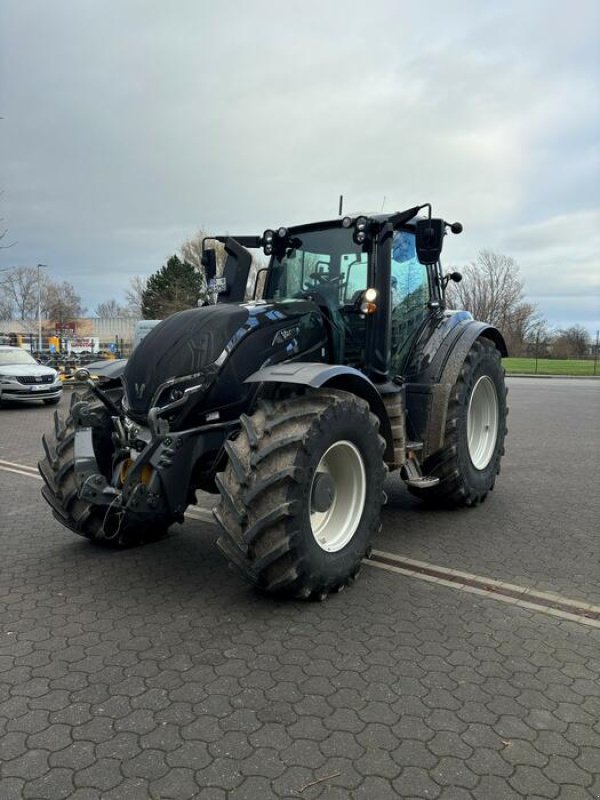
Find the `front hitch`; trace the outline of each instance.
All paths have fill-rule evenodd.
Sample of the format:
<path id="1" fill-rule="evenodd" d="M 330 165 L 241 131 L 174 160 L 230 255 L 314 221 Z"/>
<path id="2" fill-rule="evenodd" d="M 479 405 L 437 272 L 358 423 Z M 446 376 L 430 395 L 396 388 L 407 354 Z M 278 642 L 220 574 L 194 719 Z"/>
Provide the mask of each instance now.
<path id="1" fill-rule="evenodd" d="M 168 513 L 168 506 L 164 498 L 159 475 L 153 470 L 148 470 L 151 458 L 160 443 L 154 437 L 134 461 L 122 480 L 118 479 L 121 472 L 118 467 L 130 456 L 122 413 L 104 393 L 93 385 L 95 395 L 100 394 L 105 408 L 94 407 L 87 400 L 74 403 L 71 411 L 75 432 L 74 450 L 75 462 L 74 468 L 79 497 L 92 505 L 110 507 L 111 511 L 123 511 L 138 515 L 163 515 Z M 111 464 L 104 464 L 104 472 L 99 463 L 94 444 L 94 431 L 107 425 L 106 411 L 110 412 L 113 432 L 112 438 L 114 448 Z M 110 469 L 111 475 L 110 480 L 106 474 Z"/>
<path id="2" fill-rule="evenodd" d="M 193 468 L 205 454 L 219 452 L 227 436 L 239 422 L 235 421 L 207 425 L 173 433 L 160 424 L 165 421 L 157 417 L 150 439 L 141 450 L 131 459 L 132 451 L 121 438 L 124 427 L 121 418 L 112 418 L 113 446 L 119 438 L 121 458 L 112 461 L 111 477 L 107 477 L 110 468 L 101 469 L 94 446 L 94 428 L 107 424 L 106 411 L 83 401 L 73 405 L 72 412 L 75 430 L 75 478 L 80 498 L 91 504 L 131 514 L 139 518 L 154 519 L 158 516 L 166 516 L 182 523 L 185 509 L 189 502 Z"/>

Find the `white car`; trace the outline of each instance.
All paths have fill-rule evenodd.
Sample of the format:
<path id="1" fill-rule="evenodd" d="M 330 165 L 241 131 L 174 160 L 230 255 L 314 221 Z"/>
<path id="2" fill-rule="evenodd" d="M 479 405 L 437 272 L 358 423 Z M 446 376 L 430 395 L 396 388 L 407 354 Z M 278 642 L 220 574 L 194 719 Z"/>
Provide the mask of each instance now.
<path id="1" fill-rule="evenodd" d="M 19 401 L 40 400 L 49 405 L 58 404 L 62 393 L 62 384 L 56 370 L 39 364 L 30 354 L 20 347 L 6 346 L 0 346 L 0 404 L 5 400 Z"/>

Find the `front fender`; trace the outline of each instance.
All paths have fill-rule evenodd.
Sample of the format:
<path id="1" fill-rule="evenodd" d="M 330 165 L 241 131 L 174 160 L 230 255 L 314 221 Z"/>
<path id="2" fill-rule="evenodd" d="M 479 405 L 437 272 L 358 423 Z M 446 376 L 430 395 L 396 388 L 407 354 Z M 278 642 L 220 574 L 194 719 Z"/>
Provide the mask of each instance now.
<path id="1" fill-rule="evenodd" d="M 319 362 L 311 363 L 285 362 L 263 368 L 248 377 L 245 383 L 262 383 L 293 384 L 315 388 L 330 388 L 348 392 L 356 395 L 367 401 L 371 410 L 380 420 L 380 432 L 386 442 L 385 461 L 393 461 L 394 446 L 390 421 L 381 396 L 375 385 L 359 370 L 347 366 L 326 364 Z"/>
<path id="2" fill-rule="evenodd" d="M 115 380 L 121 377 L 125 369 L 127 359 L 121 358 L 122 359 L 104 360 L 98 361 L 83 365 L 90 373 L 99 377 L 106 379 Z"/>
<path id="3" fill-rule="evenodd" d="M 288 383 L 320 388 L 326 385 L 332 380 L 344 375 L 351 376 L 372 386 L 375 392 L 375 387 L 367 377 L 357 369 L 340 365 L 325 364 L 321 362 L 284 362 L 278 364 L 265 367 L 251 374 L 244 382 L 249 383 Z"/>

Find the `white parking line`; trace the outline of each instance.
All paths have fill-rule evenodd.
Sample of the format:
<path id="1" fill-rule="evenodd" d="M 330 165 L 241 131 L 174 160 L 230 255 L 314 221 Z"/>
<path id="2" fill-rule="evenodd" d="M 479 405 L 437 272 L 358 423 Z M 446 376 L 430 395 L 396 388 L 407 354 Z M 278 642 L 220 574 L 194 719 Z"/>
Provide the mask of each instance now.
<path id="1" fill-rule="evenodd" d="M 7 468 L 13 468 L 34 474 L 36 477 L 40 477 L 37 468 L 38 467 L 31 467 L 24 465 L 0 459 L 0 467 Z"/>
<path id="2" fill-rule="evenodd" d="M 366 565 L 397 574 L 488 598 L 593 627 L 600 628 L 600 606 L 571 599 L 553 592 L 540 592 L 530 587 L 524 587 L 462 571 L 452 569 L 389 552 L 374 549 L 370 558 L 363 560 Z M 41 480 L 36 468 L 0 459 L 0 470 Z M 187 518 L 215 525 L 215 520 L 210 509 L 192 506 L 183 514 Z"/>
<path id="3" fill-rule="evenodd" d="M 37 473 L 37 469 L 35 472 L 28 467 L 23 467 L 20 465 L 9 466 L 10 462 L 6 462 L 0 461 L 0 470 L 28 477 L 37 479 L 42 480 L 41 476 Z"/>
<path id="4" fill-rule="evenodd" d="M 391 553 L 373 549 L 370 558 L 363 561 L 367 565 L 439 585 L 486 597 L 516 606 L 594 627 L 600 628 L 600 606 L 580 601 L 552 592 L 542 592 L 534 589 L 480 576 L 472 573 L 455 570 Z"/>
<path id="5" fill-rule="evenodd" d="M 0 471 L 8 472 L 40 480 L 42 480 L 37 468 L 0 459 Z M 192 506 L 185 512 L 184 516 L 200 521 L 214 523 L 215 521 L 211 510 L 203 508 L 199 508 Z"/>

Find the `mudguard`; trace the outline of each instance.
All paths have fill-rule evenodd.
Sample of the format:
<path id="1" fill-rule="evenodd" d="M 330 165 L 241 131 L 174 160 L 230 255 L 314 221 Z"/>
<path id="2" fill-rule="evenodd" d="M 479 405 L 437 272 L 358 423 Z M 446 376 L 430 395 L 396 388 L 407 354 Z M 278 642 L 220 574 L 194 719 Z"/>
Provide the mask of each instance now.
<path id="1" fill-rule="evenodd" d="M 246 378 L 245 383 L 289 383 L 309 386 L 313 388 L 320 388 L 326 385 L 329 381 L 342 375 L 352 376 L 361 380 L 376 391 L 375 387 L 367 377 L 357 369 L 340 365 L 325 364 L 321 362 L 285 362 L 263 368 Z"/>
<path id="2" fill-rule="evenodd" d="M 83 365 L 90 373 L 90 374 L 104 378 L 113 380 L 121 377 L 128 359 L 122 358 L 120 359 L 106 360 L 102 360 Z"/>
<path id="3" fill-rule="evenodd" d="M 391 426 L 380 392 L 367 376 L 358 370 L 349 366 L 327 364 L 319 362 L 285 362 L 263 368 L 248 377 L 245 383 L 282 383 L 293 384 L 315 388 L 331 388 L 349 392 L 363 398 L 368 402 L 371 410 L 380 420 L 380 432 L 386 442 L 386 460 L 393 460 L 393 442 Z"/>
<path id="4" fill-rule="evenodd" d="M 423 459 L 433 454 L 443 446 L 449 397 L 466 357 L 474 342 L 480 337 L 492 340 L 503 357 L 508 354 L 504 338 L 494 326 L 474 320 L 466 311 L 445 316 L 444 321 L 414 353 L 407 385 L 407 412 L 413 436 L 423 442 Z"/>

